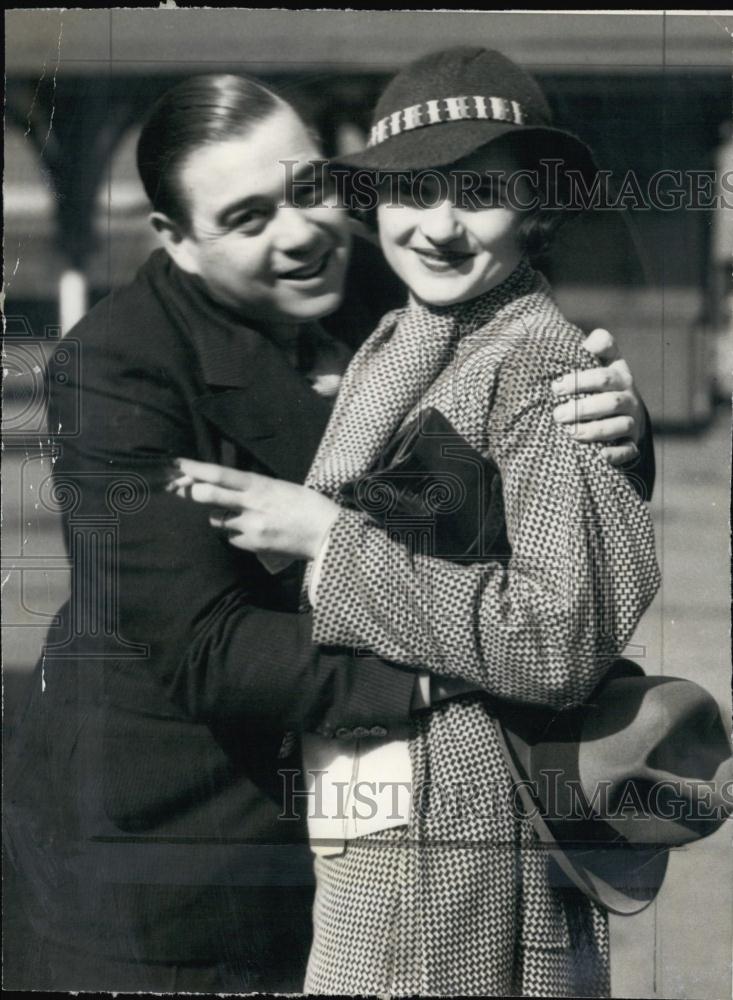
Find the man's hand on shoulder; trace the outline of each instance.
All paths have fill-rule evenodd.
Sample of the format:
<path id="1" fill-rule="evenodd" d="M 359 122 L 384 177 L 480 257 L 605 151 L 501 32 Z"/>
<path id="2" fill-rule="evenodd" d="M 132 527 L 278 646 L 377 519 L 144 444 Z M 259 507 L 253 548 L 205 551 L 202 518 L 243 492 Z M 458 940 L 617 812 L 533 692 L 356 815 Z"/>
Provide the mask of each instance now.
<path id="1" fill-rule="evenodd" d="M 626 361 L 620 357 L 617 345 L 609 331 L 595 328 L 582 344 L 584 348 L 603 362 L 603 366 L 567 373 L 553 383 L 552 390 L 559 400 L 566 397 L 554 410 L 554 420 L 578 441 L 604 443 L 603 455 L 610 463 L 618 466 L 630 462 L 639 455 L 639 444 L 646 431 L 646 414 L 641 398 L 635 388 L 633 376 Z"/>

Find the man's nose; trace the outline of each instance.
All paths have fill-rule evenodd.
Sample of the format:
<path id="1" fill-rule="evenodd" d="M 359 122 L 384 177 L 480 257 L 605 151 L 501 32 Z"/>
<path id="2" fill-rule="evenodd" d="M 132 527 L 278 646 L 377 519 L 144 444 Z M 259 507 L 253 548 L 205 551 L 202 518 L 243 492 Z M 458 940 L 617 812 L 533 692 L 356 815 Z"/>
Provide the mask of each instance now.
<path id="1" fill-rule="evenodd" d="M 300 251 L 309 249 L 319 238 L 320 232 L 319 228 L 307 209 L 295 206 L 283 206 L 278 209 L 277 229 L 274 242 L 277 249 L 285 253 L 296 253 Z"/>
<path id="2" fill-rule="evenodd" d="M 437 204 L 423 210 L 420 220 L 420 230 L 431 243 L 442 244 L 451 242 L 463 235 L 463 227 L 453 202 L 449 199 L 445 199 Z"/>

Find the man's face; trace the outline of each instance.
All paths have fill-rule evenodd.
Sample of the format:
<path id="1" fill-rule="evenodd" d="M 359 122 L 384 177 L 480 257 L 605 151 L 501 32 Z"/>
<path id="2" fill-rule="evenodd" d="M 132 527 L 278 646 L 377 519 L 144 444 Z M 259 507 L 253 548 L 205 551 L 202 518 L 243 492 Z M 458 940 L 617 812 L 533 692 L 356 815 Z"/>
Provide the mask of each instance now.
<path id="1" fill-rule="evenodd" d="M 178 179 L 189 211 L 191 227 L 180 243 L 176 260 L 187 270 L 202 277 L 213 299 L 242 313 L 245 317 L 271 324 L 298 323 L 314 319 L 334 311 L 340 305 L 350 245 L 346 212 L 327 194 L 303 201 L 303 205 L 285 204 L 285 169 L 279 161 L 290 160 L 305 167 L 307 179 L 313 179 L 313 170 L 306 163 L 322 155 L 304 125 L 291 108 L 283 107 L 242 135 L 196 149 L 183 162 Z"/>

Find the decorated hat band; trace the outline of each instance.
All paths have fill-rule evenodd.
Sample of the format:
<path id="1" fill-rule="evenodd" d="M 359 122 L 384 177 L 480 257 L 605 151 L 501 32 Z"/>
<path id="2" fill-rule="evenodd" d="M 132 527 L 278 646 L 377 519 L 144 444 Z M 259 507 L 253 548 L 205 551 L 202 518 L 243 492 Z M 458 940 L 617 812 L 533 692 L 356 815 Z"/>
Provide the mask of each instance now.
<path id="1" fill-rule="evenodd" d="M 371 130 L 367 147 L 374 147 L 401 133 L 450 121 L 471 120 L 504 121 L 517 125 L 525 124 L 526 117 L 525 111 L 517 101 L 501 97 L 476 95 L 458 96 L 427 100 L 396 111 L 378 120 Z"/>

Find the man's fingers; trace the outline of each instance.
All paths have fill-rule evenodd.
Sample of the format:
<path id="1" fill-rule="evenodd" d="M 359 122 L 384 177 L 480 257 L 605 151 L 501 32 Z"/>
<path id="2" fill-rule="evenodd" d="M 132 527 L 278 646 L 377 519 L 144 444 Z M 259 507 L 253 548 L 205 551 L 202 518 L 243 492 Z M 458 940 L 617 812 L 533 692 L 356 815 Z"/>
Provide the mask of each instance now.
<path id="1" fill-rule="evenodd" d="M 627 441 L 616 445 L 611 445 L 603 448 L 601 454 L 611 465 L 618 466 L 629 462 L 638 457 L 639 453 L 637 446 L 631 441 Z"/>
<path id="2" fill-rule="evenodd" d="M 611 388 L 631 389 L 633 385 L 633 376 L 627 363 L 624 358 L 619 358 L 607 367 L 612 371 L 614 382 Z"/>
<path id="3" fill-rule="evenodd" d="M 563 425 L 563 430 L 576 440 L 587 443 L 613 441 L 627 436 L 633 429 L 633 419 L 625 415 L 606 419 Z"/>
<path id="4" fill-rule="evenodd" d="M 553 393 L 558 396 L 603 392 L 611 390 L 616 391 L 622 391 L 631 388 L 634 379 L 625 360 L 620 359 L 607 366 L 570 372 L 553 381 L 552 386 Z"/>
<path id="5" fill-rule="evenodd" d="M 615 379 L 614 373 L 608 366 L 570 372 L 553 381 L 552 386 L 553 393 L 558 396 L 564 396 L 606 391 L 610 389 Z"/>
<path id="6" fill-rule="evenodd" d="M 632 417 L 633 401 L 623 393 L 615 392 L 607 392 L 578 399 L 571 399 L 556 407 L 553 411 L 553 417 L 559 424 L 571 424 L 594 419 L 602 419 L 621 416 Z"/>
<path id="7" fill-rule="evenodd" d="M 595 328 L 584 341 L 582 346 L 590 353 L 602 360 L 609 362 L 616 360 L 619 356 L 619 351 L 614 339 L 608 330 L 601 328 Z"/>
<path id="8" fill-rule="evenodd" d="M 211 463 L 207 463 L 185 458 L 178 458 L 175 463 L 181 473 L 199 482 L 204 482 L 239 491 L 244 491 L 251 487 L 260 477 L 256 474 L 226 467 Z"/>

